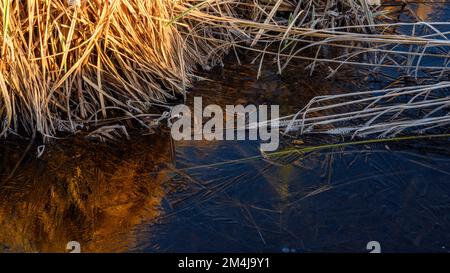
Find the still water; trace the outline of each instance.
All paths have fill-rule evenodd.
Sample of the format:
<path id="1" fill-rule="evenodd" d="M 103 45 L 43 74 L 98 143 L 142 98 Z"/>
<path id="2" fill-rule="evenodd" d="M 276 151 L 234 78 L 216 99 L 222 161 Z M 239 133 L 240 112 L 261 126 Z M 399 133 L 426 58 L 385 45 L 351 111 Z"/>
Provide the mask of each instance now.
<path id="1" fill-rule="evenodd" d="M 64 252 L 68 241 L 80 241 L 82 252 L 126 251 L 147 252 L 246 252 L 368 252 L 366 246 L 369 241 L 378 241 L 383 252 L 449 252 L 450 245 L 450 138 L 404 141 L 323 149 L 304 154 L 288 154 L 270 159 L 260 156 L 258 141 L 189 141 L 173 142 L 166 128 L 150 135 L 132 134 L 131 139 L 99 144 L 79 137 L 59 141 L 47 146 L 42 156 L 36 159 L 36 146 L 27 151 L 27 144 L 11 140 L 3 141 L 0 147 L 0 251 L 9 252 L 23 251 Z M 311 78 L 302 63 L 293 64 L 281 77 L 270 63 L 263 65 L 261 77 L 257 79 L 259 63 L 252 64 L 252 56 L 242 56 L 240 67 L 232 56 L 227 59 L 223 68 L 219 67 L 200 75 L 207 79 L 196 83 L 189 94 L 188 103 L 196 96 L 203 96 L 203 104 L 279 104 L 282 116 L 300 110 L 313 96 L 374 88 L 383 83 L 373 82 L 352 70 L 343 70 L 337 79 L 325 79 L 319 68 Z M 448 5 L 438 2 L 433 4 L 413 4 L 409 5 L 423 21 L 431 14 L 448 21 Z M 304 147 L 343 141 L 338 138 L 311 136 L 296 140 L 283 138 L 283 147 Z"/>

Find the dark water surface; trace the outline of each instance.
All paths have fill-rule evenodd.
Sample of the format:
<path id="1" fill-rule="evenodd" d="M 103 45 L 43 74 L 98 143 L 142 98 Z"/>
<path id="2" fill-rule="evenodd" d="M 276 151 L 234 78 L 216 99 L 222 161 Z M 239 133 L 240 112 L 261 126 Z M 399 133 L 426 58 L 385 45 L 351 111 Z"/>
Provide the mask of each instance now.
<path id="1" fill-rule="evenodd" d="M 0 144 L 0 251 L 51 251 L 64 252 L 68 241 L 79 241 L 83 251 L 207 252 L 211 251 L 250 252 L 368 252 L 365 247 L 369 241 L 379 241 L 383 252 L 446 252 L 450 250 L 450 138 L 403 141 L 322 149 L 304 154 L 294 153 L 268 159 L 260 156 L 259 143 L 255 141 L 191 141 L 173 142 L 168 131 L 162 130 L 152 135 L 133 135 L 129 141 L 97 143 L 80 138 L 59 141 L 46 147 L 43 156 L 35 158 L 35 146 L 22 158 L 27 145 L 11 140 Z M 295 113 L 314 96 L 361 90 L 384 83 L 370 82 L 353 70 L 343 70 L 337 79 L 325 80 L 326 67 L 319 68 L 311 78 L 301 62 L 293 65 L 280 77 L 270 62 L 264 65 L 260 79 L 256 79 L 259 63 L 251 64 L 252 56 L 241 57 L 242 66 L 231 56 L 223 68 L 216 68 L 202 76 L 208 79 L 197 83 L 187 99 L 190 104 L 194 96 L 203 96 L 203 104 L 280 104 L 281 115 Z M 448 20 L 448 4 L 437 3 L 409 5 L 423 21 L 431 15 Z M 311 136 L 297 141 L 283 138 L 283 147 L 304 147 L 341 142 L 339 138 Z"/>

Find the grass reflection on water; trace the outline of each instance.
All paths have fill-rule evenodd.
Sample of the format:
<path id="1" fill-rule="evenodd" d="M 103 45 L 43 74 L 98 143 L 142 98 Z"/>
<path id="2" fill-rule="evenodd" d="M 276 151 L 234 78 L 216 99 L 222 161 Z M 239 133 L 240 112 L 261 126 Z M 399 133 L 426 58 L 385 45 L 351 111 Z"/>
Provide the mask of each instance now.
<path id="1" fill-rule="evenodd" d="M 153 220 L 160 214 L 159 205 L 165 193 L 160 182 L 165 180 L 166 173 L 157 172 L 173 159 L 171 138 L 167 136 L 134 137 L 130 142 L 112 143 L 94 143 L 80 138 L 59 142 L 48 147 L 41 158 L 35 159 L 32 152 L 17 169 L 13 177 L 8 182 L 3 179 L 13 170 L 20 154 L 21 146 L 16 143 L 3 144 L 0 148 L 2 181 L 0 185 L 0 245 L 4 251 L 45 252 L 64 252 L 68 241 L 79 241 L 83 252 L 99 252 L 124 251 L 136 244 L 136 239 L 131 231 L 136 225 Z"/>

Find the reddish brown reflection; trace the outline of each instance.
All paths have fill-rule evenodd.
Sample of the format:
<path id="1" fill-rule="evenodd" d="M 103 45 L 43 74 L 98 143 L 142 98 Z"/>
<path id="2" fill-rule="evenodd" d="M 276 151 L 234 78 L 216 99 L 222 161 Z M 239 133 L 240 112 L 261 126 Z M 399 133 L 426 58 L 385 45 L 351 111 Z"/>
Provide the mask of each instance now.
<path id="1" fill-rule="evenodd" d="M 138 243 L 132 229 L 140 224 L 152 222 L 159 214 L 159 206 L 164 194 L 162 185 L 167 173 L 162 171 L 165 165 L 172 160 L 172 145 L 170 137 L 158 136 L 144 136 L 134 138 L 129 141 L 121 141 L 120 145 L 108 143 L 93 143 L 80 138 L 74 140 L 59 142 L 49 147 L 41 158 L 25 160 L 17 169 L 10 181 L 4 181 L 13 169 L 22 152 L 15 143 L 5 144 L 0 147 L 0 151 L 3 162 L 1 166 L 0 215 L 0 251 L 51 252 L 64 252 L 68 241 L 80 241 L 82 252 L 106 252 L 125 251 Z"/>
<path id="2" fill-rule="evenodd" d="M 383 8 L 388 14 L 392 19 L 398 18 L 402 13 L 412 15 L 416 21 L 433 21 L 434 17 L 441 11 L 440 9 L 446 4 L 445 1 L 439 0 L 390 0 L 388 1 L 382 1 Z"/>

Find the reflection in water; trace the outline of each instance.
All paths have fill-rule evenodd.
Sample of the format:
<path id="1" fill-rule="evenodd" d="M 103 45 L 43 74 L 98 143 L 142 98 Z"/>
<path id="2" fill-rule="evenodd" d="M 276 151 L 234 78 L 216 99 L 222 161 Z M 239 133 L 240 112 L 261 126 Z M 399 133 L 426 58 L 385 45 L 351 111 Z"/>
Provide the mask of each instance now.
<path id="1" fill-rule="evenodd" d="M 289 249 L 299 252 L 334 251 L 365 252 L 367 242 L 375 240 L 381 242 L 384 252 L 448 251 L 450 244 L 450 220 L 449 216 L 450 206 L 450 150 L 447 139 L 356 146 L 344 148 L 325 149 L 301 155 L 294 153 L 274 158 L 260 158 L 211 166 L 206 164 L 232 159 L 249 157 L 258 153 L 256 145 L 233 143 L 221 143 L 217 145 L 190 145 L 186 143 L 177 146 L 177 161 L 182 174 L 174 177 L 174 183 L 184 186 L 182 190 L 168 195 L 165 200 L 171 205 L 166 207 L 157 225 L 142 227 L 142 234 L 153 234 L 150 240 L 142 242 L 136 250 L 174 252 L 207 252 L 211 251 L 252 252 L 277 252 Z M 332 140 L 315 138 L 303 139 L 308 146 Z M 207 166 L 198 169 L 203 163 Z"/>
<path id="2" fill-rule="evenodd" d="M 169 134 L 136 137 L 119 143 L 94 143 L 81 139 L 61 141 L 47 147 L 42 157 L 37 160 L 31 152 L 16 169 L 24 148 L 15 141 L 0 144 L 0 251 L 64 251 L 68 241 L 80 241 L 82 252 L 123 251 L 172 252 L 189 251 L 293 251 L 301 252 L 330 251 L 365 252 L 367 241 L 380 241 L 383 251 L 448 251 L 450 244 L 450 152 L 449 139 L 412 141 L 396 143 L 353 146 L 321 150 L 305 154 L 286 154 L 280 157 L 262 157 L 255 141 L 223 142 L 191 141 L 172 143 Z M 209 80 L 198 82 L 188 98 L 190 104 L 195 96 L 203 96 L 203 104 L 280 104 L 281 115 L 295 113 L 314 96 L 367 89 L 360 83 L 368 81 L 353 70 L 341 70 L 338 78 L 327 80 L 328 68 L 319 64 L 311 78 L 303 63 L 293 64 L 280 76 L 268 57 L 260 71 L 258 64 L 251 64 L 252 56 L 241 57 L 242 66 L 234 65 L 235 60 L 204 75 Z M 314 136 L 295 141 L 285 138 L 283 146 L 310 146 L 343 141 L 339 139 Z M 417 5 L 420 16 L 431 13 Z M 228 162 L 224 164 L 210 165 L 217 162 Z M 11 179 L 5 180 L 13 172 Z"/>
<path id="3" fill-rule="evenodd" d="M 422 1 L 424 2 L 416 1 L 411 4 L 413 10 L 419 19 L 423 21 L 431 21 L 434 19 L 432 18 L 442 17 L 444 14 L 445 16 L 446 8 L 448 8 L 448 2 L 447 4 L 445 0 L 430 0 L 426 1 Z"/>
<path id="4" fill-rule="evenodd" d="M 279 67 L 270 58 L 266 58 L 260 70 L 259 64 L 251 64 L 257 54 L 245 52 L 239 58 L 241 65 L 237 66 L 235 57 L 231 56 L 225 60 L 226 65 L 222 68 L 217 67 L 210 72 L 203 75 L 208 80 L 200 82 L 193 89 L 187 99 L 187 103 L 192 106 L 194 96 L 201 96 L 203 100 L 203 105 L 216 104 L 223 108 L 228 104 L 235 105 L 240 104 L 244 105 L 253 104 L 259 105 L 264 104 L 275 104 L 280 105 L 280 115 L 288 115 L 297 112 L 315 96 L 326 94 L 337 94 L 360 88 L 366 88 L 362 84 L 363 77 L 355 70 L 348 67 L 340 69 L 339 76 L 332 79 L 324 79 L 330 72 L 328 66 L 321 64 L 317 64 L 313 74 L 309 70 L 304 62 L 291 61 L 291 65 L 286 68 L 280 76 L 277 72 Z"/>
<path id="5" fill-rule="evenodd" d="M 15 143 L 6 143 L 0 147 L 2 181 L 0 185 L 0 251 L 15 251 L 64 252 L 68 241 L 79 241 L 83 252 L 124 251 L 136 244 L 136 235 L 131 231 L 136 225 L 149 222 L 159 215 L 159 205 L 164 195 L 162 184 L 165 174 L 158 171 L 172 160 L 172 144 L 169 136 L 158 137 L 138 137 L 129 142 L 124 142 L 119 145 L 95 143 L 80 139 L 59 142 L 48 148 L 40 159 L 29 159 L 19 166 L 10 180 L 5 182 L 5 177 L 12 171 L 21 154 L 19 145 Z"/>
<path id="6" fill-rule="evenodd" d="M 250 141 L 230 142 L 185 141 L 172 144 L 169 135 L 137 137 L 119 144 L 94 144 L 81 139 L 59 142 L 47 148 L 41 159 L 33 159 L 31 153 L 9 181 L 3 181 L 12 171 L 21 154 L 16 152 L 16 143 L 6 143 L 0 150 L 3 162 L 0 166 L 2 178 L 0 194 L 0 244 L 4 251 L 64 251 L 67 242 L 73 240 L 81 242 L 82 252 L 121 251 L 171 252 L 215 251 L 248 252 L 291 250 L 299 252 L 334 251 L 366 252 L 367 241 L 380 241 L 383 251 L 446 251 L 450 246 L 450 188 L 449 184 L 450 152 L 449 139 L 355 146 L 323 150 L 306 154 L 287 154 L 282 157 L 266 158 L 260 156 L 259 143 Z M 282 113 L 292 113 L 318 93 L 336 93 L 362 88 L 354 86 L 359 82 L 351 72 L 345 75 L 346 79 L 325 80 L 319 73 L 310 78 L 300 65 L 279 77 L 270 66 L 263 66 L 261 79 L 254 80 L 259 67 L 243 59 L 243 66 L 227 66 L 213 70 L 208 78 L 192 90 L 191 97 L 202 94 L 205 104 L 269 103 L 280 104 Z M 343 141 L 339 139 L 315 136 L 296 141 L 284 139 L 284 147 L 295 145 L 310 146 Z M 217 162 L 227 162 L 226 164 L 210 165 Z"/>
<path id="7" fill-rule="evenodd" d="M 385 5 L 384 10 L 389 13 L 393 19 L 398 19 L 402 20 L 402 16 L 412 17 L 413 21 L 434 21 L 440 21 L 435 18 L 446 16 L 445 15 L 448 10 L 448 5 L 445 0 L 429 0 L 425 1 L 415 0 L 391 0 L 389 1 L 382 1 L 383 5 Z"/>
<path id="8" fill-rule="evenodd" d="M 152 232 L 152 223 L 158 219 L 163 222 L 170 215 L 171 209 L 191 201 L 190 195 L 194 189 L 205 181 L 203 176 L 198 182 L 191 174 L 182 171 L 170 172 L 168 167 L 173 160 L 178 164 L 194 165 L 240 158 L 259 153 L 254 148 L 254 143 L 241 142 L 236 144 L 200 141 L 176 144 L 176 157 L 171 156 L 173 148 L 169 135 L 135 137 L 129 141 L 121 140 L 120 145 L 108 143 L 92 143 L 82 139 L 59 141 L 47 147 L 42 157 L 37 160 L 31 151 L 9 181 L 4 181 L 14 169 L 21 156 L 20 145 L 14 142 L 1 144 L 0 151 L 3 162 L 0 166 L 2 181 L 0 185 L 0 245 L 4 251 L 64 251 L 68 241 L 79 241 L 83 252 L 93 252 L 139 250 L 155 251 L 160 247 L 154 244 L 153 237 L 164 238 L 165 233 L 172 239 L 183 242 L 183 233 L 172 237 L 163 230 Z M 250 57 L 241 59 L 243 66 L 226 65 L 224 69 L 217 68 L 207 75 L 209 80 L 200 82 L 188 99 L 192 103 L 192 97 L 198 95 L 204 97 L 204 105 L 214 103 L 219 105 L 232 104 L 264 103 L 279 104 L 282 115 L 292 113 L 313 97 L 321 93 L 343 92 L 355 84 L 355 76 L 351 70 L 344 81 L 326 80 L 319 74 L 311 78 L 301 64 L 289 69 L 280 77 L 270 63 L 263 66 L 261 78 L 257 81 L 258 65 L 250 65 Z M 227 174 L 210 170 L 202 171 L 217 193 L 233 183 L 226 180 L 231 176 L 242 174 L 236 169 Z M 180 230 L 186 230 L 186 236 L 194 225 L 182 226 Z M 260 172 L 261 178 L 272 181 L 265 172 Z M 264 195 L 256 194 L 251 198 L 264 199 Z M 257 170 L 260 163 L 254 162 L 251 168 Z M 165 192 L 177 193 L 166 199 Z M 168 183 L 174 174 L 177 182 Z M 209 240 L 214 237 L 205 237 L 201 239 Z"/>
<path id="9" fill-rule="evenodd" d="M 366 252 L 366 243 L 375 240 L 381 242 L 383 251 L 446 251 L 450 246 L 450 217 L 450 192 L 449 181 L 450 157 L 449 139 L 409 141 L 397 143 L 364 145 L 321 150 L 313 153 L 301 154 L 292 153 L 276 158 L 261 157 L 257 142 L 211 142 L 188 141 L 175 143 L 177 172 L 171 173 L 178 190 L 164 197 L 166 204 L 157 224 L 138 226 L 143 239 L 133 250 L 155 252 L 262 252 L 266 251 L 277 252 L 287 249 L 298 252 L 335 251 Z M 317 93 L 337 93 L 356 88 L 358 82 L 350 72 L 344 81 L 325 80 L 318 75 L 311 77 L 304 75 L 301 65 L 280 77 L 269 66 L 264 68 L 261 80 L 254 80 L 259 66 L 247 64 L 239 67 L 229 66 L 214 70 L 208 80 L 192 90 L 191 98 L 197 94 L 204 95 L 205 102 L 222 105 L 240 103 L 272 103 L 281 105 L 281 113 L 293 112 Z M 300 145 L 300 147 L 342 142 L 339 138 L 311 136 L 298 141 L 284 139 L 284 146 Z M 239 82 L 241 74 L 244 82 Z"/>

